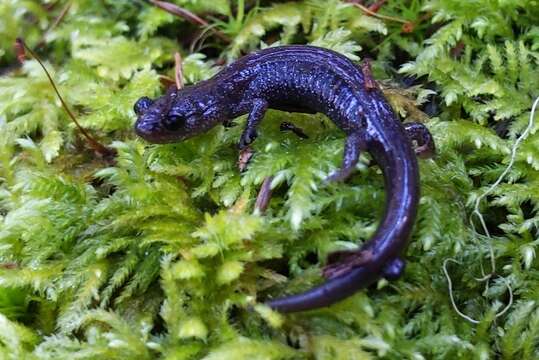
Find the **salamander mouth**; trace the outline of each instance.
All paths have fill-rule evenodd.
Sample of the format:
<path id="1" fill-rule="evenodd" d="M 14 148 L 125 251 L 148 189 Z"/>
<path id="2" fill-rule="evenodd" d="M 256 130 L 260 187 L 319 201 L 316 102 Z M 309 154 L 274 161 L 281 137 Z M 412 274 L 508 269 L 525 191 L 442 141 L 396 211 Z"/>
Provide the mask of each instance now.
<path id="1" fill-rule="evenodd" d="M 135 125 L 135 131 L 138 136 L 151 143 L 162 144 L 176 142 L 182 140 L 178 135 L 172 132 L 168 131 L 164 129 L 156 122 L 146 122 L 139 118 Z"/>

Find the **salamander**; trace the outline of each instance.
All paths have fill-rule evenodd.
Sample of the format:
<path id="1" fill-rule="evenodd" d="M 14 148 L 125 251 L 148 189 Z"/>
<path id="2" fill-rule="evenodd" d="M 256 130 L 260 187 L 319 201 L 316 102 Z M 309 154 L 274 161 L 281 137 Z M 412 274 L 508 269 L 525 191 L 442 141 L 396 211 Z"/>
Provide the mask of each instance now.
<path id="1" fill-rule="evenodd" d="M 432 138 L 424 125 L 416 123 L 406 127 L 399 121 L 373 79 L 360 66 L 339 53 L 318 47 L 302 45 L 269 47 L 249 54 L 226 66 L 212 78 L 181 89 L 172 88 L 155 100 L 143 96 L 135 103 L 134 110 L 138 117 L 134 128 L 139 136 L 152 143 L 177 142 L 205 132 L 219 124 L 224 124 L 241 115 L 248 114 L 246 124 L 238 144 L 239 149 L 244 149 L 257 138 L 257 128 L 268 108 L 293 112 L 324 113 L 346 134 L 342 167 L 329 176 L 327 181 L 343 181 L 351 175 L 358 161 L 361 151 L 367 151 L 382 170 L 386 195 L 385 212 L 373 236 L 357 250 L 338 252 L 330 255 L 323 273 L 328 281 L 303 293 L 267 301 L 267 305 L 280 312 L 302 311 L 331 305 L 382 278 L 397 279 L 403 272 L 406 265 L 401 255 L 405 249 L 416 217 L 419 195 L 419 171 L 413 143 L 419 144 L 420 154 L 434 150 Z"/>

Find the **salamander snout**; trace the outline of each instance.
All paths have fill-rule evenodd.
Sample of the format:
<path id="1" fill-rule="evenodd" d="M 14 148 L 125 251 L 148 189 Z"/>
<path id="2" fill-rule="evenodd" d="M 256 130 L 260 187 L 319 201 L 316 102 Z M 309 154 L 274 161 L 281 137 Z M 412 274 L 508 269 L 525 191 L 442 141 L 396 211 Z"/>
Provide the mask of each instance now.
<path id="1" fill-rule="evenodd" d="M 225 112 L 222 104 L 213 93 L 208 95 L 206 88 L 199 89 L 194 86 L 188 86 L 180 90 L 173 88 L 169 89 L 166 94 L 153 100 L 147 97 L 142 97 L 134 103 L 134 110 L 137 115 L 137 120 L 135 126 L 135 132 L 147 141 L 154 143 L 165 143 L 178 142 L 206 132 L 211 128 L 222 122 Z"/>
<path id="2" fill-rule="evenodd" d="M 135 124 L 135 130 L 136 134 L 149 142 L 154 143 L 166 143 L 177 142 L 193 136 L 199 133 L 207 130 L 207 125 L 213 125 L 205 120 L 200 113 L 196 102 L 185 96 L 179 96 L 174 92 L 168 92 L 167 94 L 154 100 L 147 97 L 143 97 L 136 101 L 134 105 L 134 110 L 137 115 L 137 120 Z"/>
<path id="3" fill-rule="evenodd" d="M 163 121 L 166 116 L 166 104 L 162 99 L 158 99 L 155 101 L 147 97 L 141 97 L 134 105 L 134 111 L 137 116 L 137 120 L 135 124 L 135 131 L 137 135 L 150 142 L 155 143 L 159 143 L 170 142 L 176 138 L 163 125 L 164 121 Z"/>
<path id="4" fill-rule="evenodd" d="M 137 120 L 135 124 L 135 131 L 138 135 L 146 140 L 151 142 L 155 141 L 156 135 L 160 133 L 160 123 L 159 119 L 161 114 L 155 112 L 150 109 L 154 103 L 154 101 L 147 97 L 141 97 L 134 105 L 134 111 L 137 116 Z"/>

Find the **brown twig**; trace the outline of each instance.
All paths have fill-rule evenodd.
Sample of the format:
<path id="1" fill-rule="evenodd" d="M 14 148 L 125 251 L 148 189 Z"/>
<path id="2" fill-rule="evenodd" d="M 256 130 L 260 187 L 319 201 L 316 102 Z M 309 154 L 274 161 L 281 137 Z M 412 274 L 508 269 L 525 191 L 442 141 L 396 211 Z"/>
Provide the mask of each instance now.
<path id="1" fill-rule="evenodd" d="M 182 62 L 183 62 L 181 56 L 178 51 L 174 54 L 175 64 L 175 80 L 176 86 L 178 90 L 182 89 L 184 85 L 183 69 Z"/>
<path id="2" fill-rule="evenodd" d="M 70 0 L 62 9 L 51 25 L 49 27 L 43 34 L 41 38 L 37 43 L 38 44 L 34 47 L 37 49 L 41 48 L 45 43 L 47 34 L 59 25 L 66 15 L 71 7 L 72 3 Z"/>
<path id="3" fill-rule="evenodd" d="M 247 165 L 253 156 L 254 152 L 250 146 L 249 146 L 240 151 L 240 152 L 238 160 L 238 167 L 240 171 L 241 172 L 245 171 L 247 167 Z"/>
<path id="4" fill-rule="evenodd" d="M 26 44 L 21 38 L 17 38 L 16 41 L 16 45 L 15 45 L 17 49 L 24 49 L 37 61 L 44 71 L 46 75 L 56 94 L 61 102 L 63 107 L 71 119 L 75 124 L 79 130 L 89 143 L 90 147 L 103 156 L 106 157 L 113 155 L 115 151 L 106 147 L 100 143 L 87 132 L 79 123 L 76 118 L 67 105 L 56 86 L 50 74 L 44 65 L 39 58 Z"/>
<path id="5" fill-rule="evenodd" d="M 405 24 L 409 23 L 409 21 L 399 18 L 385 15 L 379 14 L 375 11 L 374 11 L 363 5 L 357 0 L 346 0 L 346 2 L 350 3 L 354 6 L 360 9 L 365 13 L 368 15 L 378 18 L 390 21 L 393 21 Z"/>
<path id="6" fill-rule="evenodd" d="M 26 54 L 24 46 L 22 42 L 17 39 L 16 40 L 14 46 L 15 53 L 18 61 L 22 66 L 26 60 Z"/>
<path id="7" fill-rule="evenodd" d="M 255 205 L 255 209 L 259 214 L 263 214 L 267 209 L 268 206 L 271 199 L 272 194 L 271 183 L 273 179 L 273 176 L 267 176 L 264 180 L 262 184 L 256 199 Z"/>
<path id="8" fill-rule="evenodd" d="M 151 4 L 159 8 L 172 14 L 180 17 L 188 21 L 193 24 L 205 27 L 209 27 L 209 23 L 195 14 L 187 10 L 172 3 L 156 0 L 148 0 Z M 230 38 L 221 32 L 217 30 L 212 28 L 212 32 L 218 37 L 222 40 L 226 42 L 231 42 Z"/>
<path id="9" fill-rule="evenodd" d="M 171 86 L 175 85 L 175 80 L 172 78 L 168 76 L 160 74 L 159 76 L 158 74 L 158 78 L 162 86 L 166 87 L 164 88 L 168 88 Z"/>
<path id="10" fill-rule="evenodd" d="M 18 268 L 18 264 L 15 262 L 3 262 L 5 263 L 0 263 L 0 268 L 9 270 Z"/>
<path id="11" fill-rule="evenodd" d="M 156 0 L 149 0 L 150 3 L 174 15 L 181 17 L 190 22 L 196 25 L 207 26 L 209 25 L 209 23 L 195 14 L 191 12 L 172 3 Z"/>
<path id="12" fill-rule="evenodd" d="M 364 77 L 364 86 L 365 90 L 370 91 L 377 88 L 377 85 L 375 80 L 372 74 L 371 63 L 370 59 L 369 58 L 365 58 L 362 62 L 360 66 Z"/>

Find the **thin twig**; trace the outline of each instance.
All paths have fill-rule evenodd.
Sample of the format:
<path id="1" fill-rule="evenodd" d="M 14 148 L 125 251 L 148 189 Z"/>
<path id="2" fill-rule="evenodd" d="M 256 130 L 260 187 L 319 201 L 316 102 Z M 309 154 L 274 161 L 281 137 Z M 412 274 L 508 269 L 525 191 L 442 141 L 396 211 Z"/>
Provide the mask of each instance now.
<path id="1" fill-rule="evenodd" d="M 26 60 L 26 55 L 25 48 L 22 42 L 17 39 L 16 40 L 14 46 L 16 57 L 20 65 L 21 64 L 22 66 Z"/>
<path id="2" fill-rule="evenodd" d="M 168 88 L 173 85 L 175 85 L 175 81 L 174 79 L 170 77 L 165 75 L 160 74 L 159 73 L 158 78 L 161 84 L 162 85 L 166 88 Z"/>
<path id="3" fill-rule="evenodd" d="M 4 269 L 8 269 L 9 270 L 18 268 L 18 264 L 15 262 L 3 262 L 5 263 L 0 263 L 0 268 Z"/>
<path id="4" fill-rule="evenodd" d="M 188 10 L 171 3 L 163 1 L 155 0 L 148 0 L 151 4 L 159 8 L 172 14 L 180 17 L 188 21 L 193 24 L 205 27 L 209 26 L 208 22 Z M 222 40 L 226 42 L 230 42 L 232 40 L 230 38 L 221 32 L 213 28 L 212 29 L 213 33 Z"/>
<path id="5" fill-rule="evenodd" d="M 186 9 L 180 7 L 172 3 L 156 0 L 149 0 L 149 2 L 158 7 L 174 15 L 181 17 L 190 22 L 196 25 L 207 26 L 209 25 L 209 23 L 195 14 Z"/>
<path id="6" fill-rule="evenodd" d="M 34 47 L 37 49 L 41 48 L 45 43 L 46 41 L 46 37 L 53 29 L 57 27 L 64 18 L 73 4 L 70 0 L 62 9 L 59 14 L 55 19 L 54 21 L 49 27 L 43 34 L 41 38 L 37 43 L 38 44 Z"/>
<path id="7" fill-rule="evenodd" d="M 87 132 L 79 123 L 74 115 L 71 111 L 67 104 L 64 100 L 56 86 L 54 81 L 46 68 L 39 58 L 26 44 L 21 38 L 16 38 L 16 46 L 19 48 L 24 48 L 37 61 L 44 71 L 49 80 L 49 81 L 62 104 L 63 107 L 71 119 L 75 124 L 84 137 L 86 138 L 89 144 L 95 151 L 99 153 L 103 156 L 109 156 L 114 154 L 114 151 L 106 147 L 100 143 Z"/>
<path id="8" fill-rule="evenodd" d="M 183 69 L 182 62 L 183 62 L 181 56 L 179 52 L 174 53 L 175 65 L 175 80 L 176 86 L 178 90 L 182 89 L 184 85 Z"/>
<path id="9" fill-rule="evenodd" d="M 273 176 L 267 176 L 264 180 L 257 196 L 254 208 L 255 209 L 255 213 L 262 214 L 266 211 L 268 206 L 271 199 L 272 194 L 271 183 L 273 179 Z"/>
<path id="10" fill-rule="evenodd" d="M 358 2 L 358 0 L 348 0 L 346 1 L 350 3 L 354 6 L 360 9 L 365 13 L 371 16 L 382 19 L 390 21 L 393 21 L 405 24 L 409 23 L 409 21 L 395 17 L 393 17 L 385 15 L 380 14 L 372 10 Z"/>
<path id="11" fill-rule="evenodd" d="M 247 165 L 253 156 L 254 154 L 254 150 L 249 146 L 247 146 L 247 147 L 240 151 L 238 161 L 238 167 L 241 173 L 247 169 Z"/>

